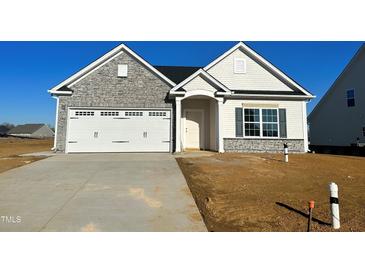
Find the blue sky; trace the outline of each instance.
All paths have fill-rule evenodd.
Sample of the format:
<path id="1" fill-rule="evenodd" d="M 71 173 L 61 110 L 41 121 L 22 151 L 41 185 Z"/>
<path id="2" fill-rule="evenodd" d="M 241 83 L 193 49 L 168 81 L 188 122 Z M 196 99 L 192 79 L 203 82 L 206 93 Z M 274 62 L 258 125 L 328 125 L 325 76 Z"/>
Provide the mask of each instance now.
<path id="1" fill-rule="evenodd" d="M 0 123 L 7 122 L 16 124 L 29 123 L 47 123 L 53 125 L 55 116 L 55 101 L 46 91 L 113 48 L 122 42 L 0 42 Z M 311 92 L 318 97 L 308 105 L 308 114 L 341 72 L 363 42 L 245 42 L 251 47 Z M 237 42 L 124 42 L 132 49 L 153 65 L 204 66 L 234 45 Z"/>

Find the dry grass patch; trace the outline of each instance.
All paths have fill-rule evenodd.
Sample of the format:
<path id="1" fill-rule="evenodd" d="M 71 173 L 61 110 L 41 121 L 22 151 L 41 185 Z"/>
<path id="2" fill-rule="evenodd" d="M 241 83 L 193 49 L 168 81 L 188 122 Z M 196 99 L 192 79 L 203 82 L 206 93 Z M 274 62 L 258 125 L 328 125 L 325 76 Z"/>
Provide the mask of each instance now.
<path id="1" fill-rule="evenodd" d="M 44 158 L 45 157 L 21 157 L 18 155 L 29 153 L 45 151 L 50 151 L 52 147 L 53 143 L 53 139 L 44 139 L 40 140 L 36 139 L 31 139 L 9 138 L 0 138 L 0 173 L 13 168 L 19 167 Z"/>
<path id="2" fill-rule="evenodd" d="M 312 199 L 317 203 L 313 215 L 315 221 L 312 227 L 314 231 L 332 231 L 330 225 L 329 197 L 328 184 L 332 180 L 339 185 L 339 191 L 341 226 L 340 231 L 365 231 L 365 158 L 360 157 L 307 154 L 289 155 L 289 164 L 282 161 L 283 156 L 278 154 L 217 154 L 209 157 L 191 158 L 178 158 L 177 160 L 186 178 L 191 191 L 198 206 L 209 231 L 305 231 L 307 224 L 306 216 L 308 207 L 308 201 Z"/>

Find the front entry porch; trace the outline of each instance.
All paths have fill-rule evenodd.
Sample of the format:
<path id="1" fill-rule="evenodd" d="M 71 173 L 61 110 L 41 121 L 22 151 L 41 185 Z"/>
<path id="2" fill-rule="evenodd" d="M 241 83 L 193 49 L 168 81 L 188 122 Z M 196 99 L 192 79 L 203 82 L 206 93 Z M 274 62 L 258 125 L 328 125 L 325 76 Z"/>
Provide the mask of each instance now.
<path id="1" fill-rule="evenodd" d="M 222 112 L 223 98 L 216 98 L 211 92 L 208 96 L 200 94 L 195 94 L 191 96 L 176 97 L 176 152 L 195 150 L 205 150 L 223 152 L 223 140 L 221 135 L 222 121 Z"/>

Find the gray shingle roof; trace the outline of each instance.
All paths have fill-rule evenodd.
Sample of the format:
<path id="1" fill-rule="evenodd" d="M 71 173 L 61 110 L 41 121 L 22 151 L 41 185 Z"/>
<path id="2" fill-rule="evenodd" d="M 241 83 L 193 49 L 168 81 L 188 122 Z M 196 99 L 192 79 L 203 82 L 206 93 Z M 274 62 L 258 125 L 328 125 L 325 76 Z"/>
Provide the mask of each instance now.
<path id="1" fill-rule="evenodd" d="M 8 134 L 31 134 L 33 133 L 45 125 L 46 124 L 25 124 L 23 125 L 19 125 L 15 127 L 8 132 Z"/>

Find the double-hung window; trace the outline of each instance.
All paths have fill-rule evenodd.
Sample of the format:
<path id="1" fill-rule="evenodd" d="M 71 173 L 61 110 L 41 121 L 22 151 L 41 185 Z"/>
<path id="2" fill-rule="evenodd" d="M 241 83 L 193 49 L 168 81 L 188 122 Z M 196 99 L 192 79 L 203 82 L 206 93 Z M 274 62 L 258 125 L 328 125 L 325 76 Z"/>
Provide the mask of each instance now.
<path id="1" fill-rule="evenodd" d="M 265 137 L 278 137 L 278 110 L 276 109 L 262 109 L 262 136 Z"/>
<path id="2" fill-rule="evenodd" d="M 249 108 L 244 108 L 244 137 L 265 137 L 272 138 L 279 137 L 279 128 L 278 109 L 271 109 Z"/>
<path id="3" fill-rule="evenodd" d="M 260 135 L 260 109 L 244 109 L 244 125 L 245 131 L 244 129 L 245 135 L 246 136 L 254 136 L 259 137 Z"/>

